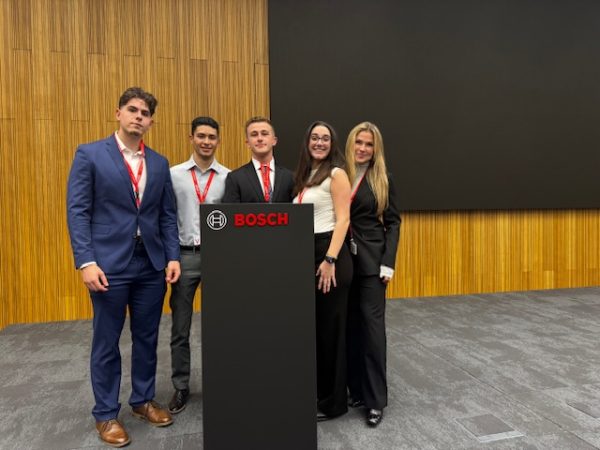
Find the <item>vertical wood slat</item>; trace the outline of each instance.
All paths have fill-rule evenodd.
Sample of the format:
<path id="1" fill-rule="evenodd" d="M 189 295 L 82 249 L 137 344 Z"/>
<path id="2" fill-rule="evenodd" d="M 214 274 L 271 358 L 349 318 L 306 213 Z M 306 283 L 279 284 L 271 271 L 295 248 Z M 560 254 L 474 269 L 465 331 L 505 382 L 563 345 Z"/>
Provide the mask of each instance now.
<path id="1" fill-rule="evenodd" d="M 107 34 L 108 32 L 106 19 L 107 15 L 106 9 L 110 1 L 101 1 L 87 0 L 84 5 L 84 17 L 79 18 L 85 20 L 87 27 L 87 53 L 94 54 L 100 54 L 102 55 L 106 53 L 107 39 Z"/>
<path id="2" fill-rule="evenodd" d="M 100 133 L 104 123 L 114 118 L 114 111 L 116 106 L 117 100 L 110 89 L 111 80 L 108 75 L 110 72 L 110 59 L 103 54 L 95 53 L 89 53 L 86 58 L 85 63 L 87 67 L 87 80 L 90 102 L 87 106 L 89 117 L 92 132 L 96 131 L 95 136 L 91 136 L 91 139 L 99 138 L 104 135 Z"/>
<path id="3" fill-rule="evenodd" d="M 268 25 L 267 2 L 259 2 L 250 6 L 253 12 L 253 24 L 252 31 L 254 60 L 253 61 L 258 64 L 268 65 L 269 61 L 269 54 Z"/>
<path id="4" fill-rule="evenodd" d="M 39 119 L 46 120 L 57 114 L 53 107 L 56 105 L 56 97 L 58 93 L 54 91 L 54 86 L 61 86 L 53 75 L 52 70 L 49 70 L 50 64 L 56 55 L 51 55 L 48 37 L 50 33 L 49 26 L 49 17 L 44 8 L 40 10 L 36 9 L 33 14 L 32 21 L 32 28 L 37 31 L 33 33 L 32 44 L 32 69 L 36 82 L 32 84 L 32 101 L 35 106 L 33 120 Z"/>
<path id="5" fill-rule="evenodd" d="M 210 111 L 208 101 L 208 92 L 209 88 L 208 79 L 208 66 L 206 61 L 202 60 L 191 59 L 189 67 L 187 83 L 189 95 L 184 97 L 187 122 L 191 122 L 192 118 L 202 115 L 210 115 Z"/>
<path id="6" fill-rule="evenodd" d="M 38 12 L 46 15 L 48 20 L 48 35 L 43 37 L 49 41 L 49 48 L 51 52 L 64 52 L 68 53 L 71 49 L 73 32 L 72 29 L 73 23 L 69 19 L 73 17 L 72 11 L 73 5 L 73 0 L 48 0 L 46 3 L 46 8 Z"/>
<path id="7" fill-rule="evenodd" d="M 16 173 L 16 160 L 11 152 L 4 149 L 14 149 L 16 145 L 16 139 L 14 135 L 16 127 L 14 120 L 6 119 L 0 119 L 0 231 L 0 279 L 0 328 L 12 322 L 13 318 L 17 316 L 15 312 L 16 299 L 18 298 L 17 285 L 12 279 L 15 271 L 13 259 L 16 253 L 14 236 L 18 236 L 19 230 L 15 218 L 17 191 L 16 178 L 12 175 Z"/>
<path id="8" fill-rule="evenodd" d="M 121 36 L 121 50 L 123 56 L 142 56 L 142 42 L 148 38 L 148 29 L 145 22 L 141 20 L 129 20 L 124 23 L 118 23 L 116 32 Z M 144 7 L 144 0 L 129 0 L 118 2 L 118 9 L 124 17 L 134 18 L 143 16 L 142 12 Z"/>
<path id="9" fill-rule="evenodd" d="M 260 64 L 258 63 L 254 65 L 255 80 L 254 89 L 254 101 L 252 107 L 252 111 L 251 115 L 269 116 L 270 107 L 269 102 L 269 68 L 267 64 Z"/>
<path id="10" fill-rule="evenodd" d="M 143 32 L 148 34 L 156 57 L 161 58 L 173 59 L 177 57 L 177 45 L 179 32 L 184 34 L 188 31 L 178 26 L 177 21 L 176 6 L 178 2 L 171 2 L 167 5 L 164 0 L 151 0 L 148 2 L 150 6 L 150 11 L 159 11 L 158 15 L 151 12 L 148 15 L 149 20 Z"/>
<path id="11" fill-rule="evenodd" d="M 242 10 L 245 5 L 245 0 L 221 0 L 219 3 L 223 28 L 222 33 L 219 35 L 221 47 L 222 59 L 227 62 L 240 62 L 243 50 L 242 49 L 243 43 L 236 39 L 245 37 L 245 21 L 242 20 Z"/>
<path id="12" fill-rule="evenodd" d="M 88 67 L 88 47 L 87 34 L 88 30 L 85 18 L 87 13 L 86 4 L 87 0 L 69 0 L 71 7 L 71 16 L 65 16 L 66 11 L 58 11 L 57 14 L 62 16 L 63 20 L 72 23 L 68 30 L 72 30 L 72 35 L 68 38 L 71 42 L 71 47 L 69 53 L 69 64 L 68 68 L 71 79 L 69 87 L 71 103 L 67 104 L 71 114 L 64 120 L 81 121 L 87 121 L 90 119 L 91 101 Z"/>
<path id="13" fill-rule="evenodd" d="M 189 123 L 195 115 L 212 115 L 223 125 L 218 159 L 232 169 L 247 162 L 250 156 L 245 144 L 243 123 L 251 114 L 269 115 L 266 0 L 152 0 L 5 0 L 0 2 L 0 251 L 0 328 L 12 323 L 91 318 L 90 300 L 73 265 L 65 217 L 66 181 L 76 145 L 107 136 L 116 129 L 114 114 L 119 94 L 128 86 L 139 85 L 158 95 L 159 108 L 146 142 L 177 164 L 187 159 L 191 150 L 187 139 Z M 462 294 L 486 291 L 520 290 L 593 285 L 600 283 L 600 210 L 578 211 L 413 212 L 404 214 L 396 274 L 387 293 L 389 297 Z M 43 168 L 31 184 L 32 159 Z M 155 40 L 166 39 L 157 47 Z"/>
<path id="14" fill-rule="evenodd" d="M 208 0 L 187 0 L 181 3 L 179 24 L 180 22 L 183 31 L 179 34 L 181 53 L 182 57 L 188 57 L 192 60 L 205 60 L 209 59 L 209 43 L 219 32 L 218 28 L 220 24 L 210 20 L 210 6 Z"/>
<path id="15" fill-rule="evenodd" d="M 14 50 L 31 50 L 32 46 L 32 25 L 31 20 L 32 2 L 33 0 L 8 0 L 12 13 L 11 17 L 12 23 L 12 29 L 13 33 L 12 42 Z"/>
<path id="16" fill-rule="evenodd" d="M 0 5 L 0 119 L 7 119 L 14 118 L 14 111 L 13 107 L 14 99 L 14 95 L 11 88 L 14 86 L 13 75 L 12 57 L 13 53 L 13 28 L 14 24 L 12 15 L 11 2 L 1 0 Z"/>

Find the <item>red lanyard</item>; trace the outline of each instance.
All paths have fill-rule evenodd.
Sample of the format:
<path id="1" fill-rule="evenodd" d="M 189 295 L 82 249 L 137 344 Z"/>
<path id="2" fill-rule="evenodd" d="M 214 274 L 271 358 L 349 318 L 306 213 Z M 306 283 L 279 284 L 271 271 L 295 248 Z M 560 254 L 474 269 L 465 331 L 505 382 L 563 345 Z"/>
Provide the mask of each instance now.
<path id="1" fill-rule="evenodd" d="M 351 195 L 351 202 L 353 201 L 360 186 L 367 174 L 368 170 L 369 169 L 367 169 L 356 186 L 354 190 Z"/>
<path id="2" fill-rule="evenodd" d="M 367 174 L 368 170 L 369 169 L 367 169 L 356 186 L 354 190 L 351 195 L 351 203 L 352 203 L 356 195 L 359 188 Z M 348 233 L 350 236 L 351 245 L 353 245 L 353 232 L 351 224 L 350 224 L 348 229 Z"/>
<path id="3" fill-rule="evenodd" d="M 307 190 L 307 188 L 304 188 L 298 195 L 298 204 L 301 204 L 304 196 Z"/>
<path id="4" fill-rule="evenodd" d="M 143 172 L 144 168 L 144 164 L 145 146 L 143 141 L 140 142 L 139 149 L 142 155 L 142 158 L 138 166 L 137 177 L 134 174 L 132 169 L 130 165 L 126 159 L 124 153 L 125 148 L 121 148 L 117 140 L 117 143 L 122 155 L 132 183 L 134 189 L 134 193 L 136 202 L 136 206 L 139 208 L 141 203 L 139 185 Z"/>
<path id="5" fill-rule="evenodd" d="M 192 168 L 191 173 L 196 193 L 199 203 L 202 204 L 206 199 L 210 186 L 215 175 L 215 171 L 211 170 L 208 180 L 202 193 L 201 194 L 194 167 Z"/>

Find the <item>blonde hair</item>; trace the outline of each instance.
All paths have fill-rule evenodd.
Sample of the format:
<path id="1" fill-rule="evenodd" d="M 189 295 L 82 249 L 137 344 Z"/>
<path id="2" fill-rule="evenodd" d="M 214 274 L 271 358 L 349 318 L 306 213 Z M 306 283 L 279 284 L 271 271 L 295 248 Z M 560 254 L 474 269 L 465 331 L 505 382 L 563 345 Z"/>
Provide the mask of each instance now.
<path id="1" fill-rule="evenodd" d="M 362 122 L 354 127 L 350 132 L 347 139 L 345 151 L 347 166 L 347 172 L 351 183 L 354 183 L 356 176 L 355 147 L 355 142 L 358 134 L 364 131 L 370 132 L 373 137 L 373 155 L 367 172 L 366 179 L 374 195 L 377 205 L 377 216 L 381 221 L 383 212 L 389 205 L 389 184 L 384 154 L 384 149 L 382 136 L 377 126 L 369 122 Z"/>

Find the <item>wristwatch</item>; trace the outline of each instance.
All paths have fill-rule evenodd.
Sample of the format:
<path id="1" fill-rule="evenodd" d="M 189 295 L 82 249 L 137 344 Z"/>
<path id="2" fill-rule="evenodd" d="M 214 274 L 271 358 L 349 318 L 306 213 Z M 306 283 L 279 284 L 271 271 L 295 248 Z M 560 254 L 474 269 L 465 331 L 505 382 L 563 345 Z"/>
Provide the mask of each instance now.
<path id="1" fill-rule="evenodd" d="M 337 260 L 338 259 L 329 255 L 325 255 L 324 260 L 326 262 L 330 264 L 335 264 L 335 263 Z"/>

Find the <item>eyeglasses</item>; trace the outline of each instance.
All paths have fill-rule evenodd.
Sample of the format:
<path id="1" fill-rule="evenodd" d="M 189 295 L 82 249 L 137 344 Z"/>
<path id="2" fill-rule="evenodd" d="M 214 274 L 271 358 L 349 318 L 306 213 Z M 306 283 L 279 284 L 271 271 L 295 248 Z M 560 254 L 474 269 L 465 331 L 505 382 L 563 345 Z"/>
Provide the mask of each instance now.
<path id="1" fill-rule="evenodd" d="M 321 136 L 314 134 L 310 136 L 310 141 L 314 143 L 316 143 L 319 141 L 321 141 L 323 143 L 329 143 L 331 140 L 331 136 L 327 135 Z"/>

